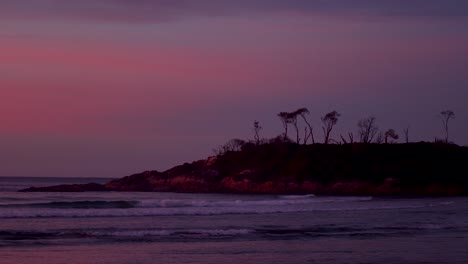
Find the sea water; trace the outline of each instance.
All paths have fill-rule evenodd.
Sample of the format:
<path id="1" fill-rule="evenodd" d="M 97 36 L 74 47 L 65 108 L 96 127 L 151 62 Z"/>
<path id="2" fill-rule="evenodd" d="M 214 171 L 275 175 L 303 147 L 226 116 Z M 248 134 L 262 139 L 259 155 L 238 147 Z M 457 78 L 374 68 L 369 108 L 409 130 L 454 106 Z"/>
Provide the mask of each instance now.
<path id="1" fill-rule="evenodd" d="M 400 197 L 337 197 L 306 195 L 250 195 L 106 192 L 66 193 L 21 193 L 16 190 L 32 186 L 43 186 L 66 183 L 106 182 L 101 179 L 40 178 L 4 178 L 0 179 L 0 264 L 54 263 L 110 263 L 114 264 L 147 263 L 468 263 L 468 197 L 432 197 L 422 198 Z"/>

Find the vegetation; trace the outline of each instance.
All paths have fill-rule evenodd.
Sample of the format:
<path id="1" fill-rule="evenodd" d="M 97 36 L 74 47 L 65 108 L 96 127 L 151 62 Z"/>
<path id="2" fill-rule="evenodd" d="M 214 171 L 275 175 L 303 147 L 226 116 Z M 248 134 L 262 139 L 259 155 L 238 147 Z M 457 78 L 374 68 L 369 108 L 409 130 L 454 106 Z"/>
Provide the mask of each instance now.
<path id="1" fill-rule="evenodd" d="M 340 115 L 337 111 L 330 112 L 321 117 L 322 127 L 324 138 L 323 144 L 316 144 L 313 135 L 313 129 L 306 117 L 310 114 L 307 108 L 301 108 L 292 112 L 279 112 L 279 116 L 284 128 L 284 133 L 276 138 L 260 140 L 258 132 L 260 127 L 258 121 L 254 121 L 254 140 L 237 142 L 236 151 L 232 151 L 232 141 L 228 142 L 228 146 L 217 156 L 217 162 L 213 168 L 219 172 L 220 181 L 226 177 L 233 177 L 238 180 L 247 179 L 253 182 L 260 183 L 268 181 L 292 181 L 299 184 L 308 181 L 327 186 L 340 182 L 363 182 L 376 185 L 382 184 L 389 180 L 401 190 L 400 194 L 417 194 L 430 193 L 421 189 L 428 188 L 441 188 L 439 193 L 447 193 L 468 194 L 468 168 L 464 165 L 468 160 L 468 148 L 449 143 L 448 132 L 448 122 L 454 118 L 454 112 L 449 110 L 441 112 L 442 119 L 445 131 L 445 140 L 436 140 L 432 143 L 428 142 L 410 143 L 409 138 L 409 126 L 403 129 L 405 144 L 397 144 L 401 136 L 392 128 L 383 131 L 379 130 L 375 117 L 371 116 L 361 120 L 357 124 L 358 129 L 357 133 L 358 142 L 354 142 L 354 134 L 350 132 L 347 139 L 341 135 L 341 140 L 334 140 L 331 135 Z M 296 141 L 288 138 L 288 127 L 292 124 L 296 133 Z M 301 145 L 300 125 L 298 117 L 303 121 L 304 131 Z M 247 175 L 238 173 L 244 170 L 256 172 Z M 310 137 L 312 144 L 308 144 Z"/>
<path id="2" fill-rule="evenodd" d="M 449 128 L 448 126 L 450 119 L 455 118 L 455 114 L 454 112 L 450 110 L 446 110 L 441 112 L 442 120 L 444 127 L 446 135 L 445 139 L 445 143 L 448 143 L 449 141 Z"/>
<path id="3" fill-rule="evenodd" d="M 289 134 L 289 125 L 293 126 L 296 133 L 295 142 L 297 144 L 301 143 L 300 129 L 300 121 L 303 121 L 304 134 L 302 138 L 302 144 L 307 145 L 310 139 L 312 144 L 316 144 L 314 136 L 313 128 L 307 117 L 310 115 L 310 111 L 303 107 L 291 112 L 279 112 L 277 115 L 281 120 L 284 130 L 282 136 L 284 141 L 290 141 Z M 385 131 L 380 130 L 376 123 L 376 117 L 370 115 L 369 117 L 359 120 L 357 124 L 357 137 L 361 143 L 374 143 L 383 144 L 398 143 L 398 139 L 400 139 L 400 135 L 392 128 Z M 335 143 L 340 144 L 351 144 L 355 142 L 354 138 L 354 133 L 349 132 L 346 139 L 343 135 L 339 135 L 341 140 L 332 139 L 331 134 L 338 121 L 341 114 L 334 110 L 326 114 L 320 118 L 324 139 L 323 144 Z M 436 138 L 434 142 L 445 143 L 449 143 L 449 121 L 455 118 L 455 113 L 451 110 L 445 110 L 440 113 L 445 133 L 445 137 L 443 140 Z M 258 137 L 258 132 L 262 129 L 259 125 L 259 121 L 254 121 L 255 133 L 254 141 L 258 143 L 261 141 Z M 404 142 L 410 143 L 409 135 L 410 127 L 403 128 Z"/>
<path id="4" fill-rule="evenodd" d="M 328 144 L 330 141 L 330 135 L 332 131 L 334 126 L 337 124 L 338 118 L 340 115 L 337 111 L 333 111 L 329 113 L 328 113 L 324 116 L 321 119 L 323 125 L 322 129 L 324 134 L 324 144 Z"/>
<path id="5" fill-rule="evenodd" d="M 366 182 L 372 184 L 380 184 L 390 178 L 398 181 L 401 186 L 408 190 L 413 190 L 435 184 L 442 186 L 460 186 L 468 187 L 468 169 L 465 165 L 468 160 L 468 148 L 449 144 L 421 143 L 397 144 L 377 144 L 357 143 L 341 145 L 333 144 L 327 144 L 302 145 L 291 143 L 270 143 L 257 146 L 247 143 L 239 152 L 228 152 L 218 157 L 215 168 L 223 177 L 235 175 L 244 170 L 255 170 L 255 174 L 250 175 L 250 180 L 257 182 L 264 182 L 270 180 L 279 180 L 290 177 L 297 182 L 310 181 L 328 185 L 338 182 Z M 236 177 L 244 177 L 240 175 Z"/>
<path id="6" fill-rule="evenodd" d="M 234 150 L 228 150 L 218 156 L 180 165 L 163 172 L 148 171 L 111 181 L 101 186 L 95 184 L 87 185 L 66 185 L 46 187 L 30 188 L 22 191 L 144 191 L 247 193 L 294 194 L 313 193 L 319 195 L 468 195 L 468 169 L 465 165 L 468 161 L 468 147 L 460 147 L 453 144 L 435 143 L 385 144 L 365 143 L 339 144 L 313 144 L 307 145 L 283 141 L 284 137 L 280 136 L 268 142 L 257 145 L 255 143 L 235 140 L 227 144 Z M 242 143 L 241 149 L 237 147 Z"/>
<path id="7" fill-rule="evenodd" d="M 468 151 L 468 147 L 461 147 L 454 144 L 448 144 L 448 123 L 454 116 L 453 111 L 445 111 L 441 113 L 446 134 L 445 140 L 430 142 L 409 143 L 409 126 L 403 130 L 406 144 L 397 144 L 399 136 L 393 128 L 381 132 L 376 124 L 376 118 L 372 116 L 358 121 L 358 134 L 359 142 L 354 142 L 354 133 L 348 133 L 347 139 L 341 135 L 341 142 L 332 138 L 332 132 L 340 114 L 336 111 L 330 112 L 321 117 L 324 140 L 323 144 L 314 143 L 313 129 L 307 118 L 310 114 L 307 108 L 300 108 L 292 112 L 282 112 L 278 113 L 284 129 L 284 133 L 271 139 L 263 139 L 260 135 L 262 128 L 259 121 L 253 121 L 253 140 L 232 139 L 215 150 L 216 157 L 184 164 L 163 172 L 149 171 L 114 180 L 102 186 L 94 185 L 55 186 L 40 188 L 29 188 L 24 191 L 154 191 L 199 192 L 276 193 L 286 193 L 290 194 L 309 193 L 325 195 L 468 195 Z M 291 140 L 288 136 L 288 129 L 291 124 L 295 128 L 296 140 Z M 301 124 L 305 133 L 301 136 Z"/>
<path id="8" fill-rule="evenodd" d="M 282 135 L 271 139 L 263 139 L 259 136 L 263 128 L 259 121 L 255 120 L 253 128 L 254 133 L 253 140 L 249 140 L 233 139 L 215 149 L 214 154 L 221 155 L 229 151 L 238 151 L 248 142 L 253 143 L 258 146 L 262 144 L 273 143 L 290 143 L 301 144 L 306 145 L 310 142 L 316 144 L 312 126 L 308 118 L 310 111 L 304 107 L 291 112 L 282 111 L 277 114 L 281 121 L 284 131 Z M 357 137 L 360 143 L 368 144 L 372 143 L 379 144 L 393 144 L 397 143 L 401 136 L 392 128 L 382 132 L 376 124 L 376 117 L 370 115 L 369 117 L 359 120 L 357 124 Z M 340 135 L 340 140 L 333 139 L 331 135 L 334 128 L 337 124 L 341 114 L 334 110 L 320 117 L 324 139 L 323 143 L 328 144 L 332 143 L 339 144 L 351 144 L 355 143 L 354 133 L 349 132 L 346 139 L 343 135 Z M 434 143 L 449 143 L 449 121 L 455 117 L 454 111 L 450 110 L 445 110 L 440 113 L 444 128 L 445 134 L 445 139 L 439 139 L 436 137 Z M 404 141 L 406 144 L 410 143 L 409 136 L 409 126 L 403 129 Z M 295 131 L 295 140 L 291 140 L 288 134 L 290 125 L 292 125 Z M 302 123 L 304 130 L 302 138 L 300 124 Z"/>

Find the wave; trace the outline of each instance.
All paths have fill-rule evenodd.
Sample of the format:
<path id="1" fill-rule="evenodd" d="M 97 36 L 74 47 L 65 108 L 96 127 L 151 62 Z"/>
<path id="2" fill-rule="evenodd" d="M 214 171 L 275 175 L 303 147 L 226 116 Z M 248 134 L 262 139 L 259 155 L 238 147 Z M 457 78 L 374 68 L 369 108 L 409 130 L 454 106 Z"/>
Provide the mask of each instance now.
<path id="1" fill-rule="evenodd" d="M 57 243 L 63 244 L 68 239 L 86 239 L 89 243 L 89 239 L 120 241 L 168 241 L 194 239 L 199 240 L 245 238 L 284 238 L 299 237 L 306 238 L 329 237 L 364 237 L 412 235 L 417 233 L 426 232 L 437 232 L 436 229 L 445 230 L 460 228 L 465 227 L 451 226 L 416 226 L 412 227 L 404 226 L 360 226 L 362 227 L 329 224 L 331 225 L 321 225 L 298 228 L 246 228 L 226 227 L 214 229 L 104 229 L 74 230 L 28 231 L 0 231 L 0 242 L 8 244 L 10 242 L 16 243 L 21 242 L 33 244 L 38 243 L 44 244 L 48 242 L 53 243 L 55 239 Z"/>
<path id="2" fill-rule="evenodd" d="M 277 206 L 300 205 L 323 203 L 371 201 L 373 197 L 331 197 L 315 199 L 315 195 L 289 195 L 287 196 L 280 196 L 277 198 L 266 200 L 199 200 L 177 199 L 152 199 L 129 201 L 124 200 L 114 201 L 80 201 L 62 202 L 22 203 L 16 203 L 0 204 L 0 208 L 41 208 L 64 209 L 117 209 L 140 208 L 173 208 L 196 207 L 238 207 L 261 206 Z"/>
<path id="3" fill-rule="evenodd" d="M 197 239 L 217 239 L 249 236 L 256 233 L 255 229 L 235 228 L 219 229 L 167 229 L 169 230 L 159 229 L 109 230 L 108 229 L 100 230 L 73 230 L 41 231 L 0 231 L 0 246 L 6 246 L 10 244 L 18 245 L 18 243 L 29 244 L 41 244 L 41 245 L 54 243 L 64 244 L 67 240 L 86 239 L 87 243 L 91 239 L 121 241 L 137 241 L 160 240 Z"/>
<path id="4" fill-rule="evenodd" d="M 280 206 L 268 204 L 251 204 L 248 206 L 214 206 L 198 207 L 194 206 L 184 207 L 134 207 L 130 208 L 84 209 L 67 209 L 65 210 L 57 208 L 5 208 L 0 211 L 0 218 L 34 218 L 38 217 L 49 218 L 76 218 L 99 217 L 132 217 L 155 216 L 181 216 L 188 215 L 192 216 L 201 215 L 216 215 L 239 214 L 263 214 L 286 213 L 314 212 L 327 211 L 357 211 L 380 210 L 392 210 L 411 209 L 430 208 L 436 206 L 450 206 L 446 203 L 430 204 L 412 204 L 408 205 L 402 204 L 394 204 L 396 205 L 373 203 L 375 204 L 359 203 L 341 204 L 338 206 L 331 206 L 328 204 L 313 204 L 315 203 L 303 204 L 300 203 L 286 206 Z"/>
<path id="5" fill-rule="evenodd" d="M 162 237 L 166 236 L 177 237 L 207 237 L 230 236 L 240 236 L 250 234 L 255 232 L 255 230 L 245 229 L 199 229 L 177 230 L 153 230 L 124 230 L 120 231 L 88 232 L 87 235 L 93 235 L 103 237 L 119 237 L 123 238 L 138 237 Z"/>
<path id="6" fill-rule="evenodd" d="M 251 197 L 247 200 L 221 200 L 199 199 L 152 199 L 130 200 L 91 200 L 38 202 L 32 203 L 19 203 L 12 201 L 6 204 L 0 204 L 0 218 L 32 218 L 36 217 L 51 218 L 75 218 L 98 217 L 117 217 L 150 216 L 195 215 L 251 214 L 297 213 L 304 212 L 335 211 L 389 210 L 426 208 L 427 207 L 450 206 L 455 203 L 451 201 L 435 202 L 414 202 L 410 201 L 402 202 L 390 202 L 369 197 L 316 197 L 312 195 L 291 195 L 287 196 L 271 196 Z"/>

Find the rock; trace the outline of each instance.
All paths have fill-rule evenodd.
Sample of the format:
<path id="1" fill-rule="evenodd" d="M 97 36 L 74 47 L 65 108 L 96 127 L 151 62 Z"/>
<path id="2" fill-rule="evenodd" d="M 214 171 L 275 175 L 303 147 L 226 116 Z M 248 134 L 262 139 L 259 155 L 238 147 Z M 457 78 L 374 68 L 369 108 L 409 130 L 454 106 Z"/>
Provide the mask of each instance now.
<path id="1" fill-rule="evenodd" d="M 241 172 L 240 171 L 239 175 L 247 176 L 252 175 L 255 173 L 255 170 L 245 170 Z"/>
<path id="2" fill-rule="evenodd" d="M 152 178 L 161 174 L 156 171 L 146 171 L 140 174 L 136 174 L 119 179 L 115 180 L 109 182 L 104 185 L 106 189 L 116 191 L 152 191 L 151 185 L 150 183 Z"/>
<path id="3" fill-rule="evenodd" d="M 206 170 L 202 170 L 200 174 L 202 175 L 200 176 L 206 179 L 216 179 L 220 174 L 217 170 L 209 169 L 204 169 Z"/>
<path id="4" fill-rule="evenodd" d="M 207 167 L 211 166 L 212 165 L 216 162 L 217 158 L 216 156 L 210 156 L 210 158 L 209 156 L 205 162 L 204 166 Z"/>
<path id="5" fill-rule="evenodd" d="M 184 176 L 178 176 L 171 179 L 167 181 L 167 184 L 169 188 L 173 191 L 180 192 L 205 192 L 209 191 L 208 185 L 206 181 L 204 179 L 196 177 L 188 176 L 182 175 Z"/>
<path id="6" fill-rule="evenodd" d="M 230 192 L 247 193 L 251 192 L 252 186 L 251 180 L 245 179 L 237 181 L 231 177 L 225 177 L 221 182 L 218 187 L 220 190 Z"/>

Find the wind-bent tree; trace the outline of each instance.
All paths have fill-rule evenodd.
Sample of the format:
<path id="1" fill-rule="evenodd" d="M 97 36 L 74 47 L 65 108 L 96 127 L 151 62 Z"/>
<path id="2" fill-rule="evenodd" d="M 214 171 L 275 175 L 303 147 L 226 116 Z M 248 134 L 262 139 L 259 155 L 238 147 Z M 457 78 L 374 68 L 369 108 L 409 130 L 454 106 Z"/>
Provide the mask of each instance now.
<path id="1" fill-rule="evenodd" d="M 295 111 L 288 114 L 292 124 L 293 124 L 294 127 L 296 132 L 296 143 L 299 144 L 300 142 L 299 130 L 297 117 L 298 115 L 299 114 Z"/>
<path id="2" fill-rule="evenodd" d="M 285 142 L 288 137 L 288 125 L 293 122 L 292 121 L 288 112 L 282 112 L 278 113 L 278 116 L 281 120 L 282 121 L 285 132 L 284 133 L 284 140 Z"/>
<path id="3" fill-rule="evenodd" d="M 330 135 L 332 131 L 338 120 L 338 117 L 340 117 L 340 115 L 337 111 L 333 111 L 328 113 L 324 116 L 321 119 L 323 125 L 322 129 L 324 134 L 324 144 L 328 144 L 330 140 Z"/>
<path id="4" fill-rule="evenodd" d="M 440 112 L 445 131 L 446 135 L 445 139 L 445 143 L 448 143 L 449 137 L 449 128 L 448 126 L 450 119 L 455 118 L 455 113 L 451 110 L 448 110 Z"/>
<path id="5" fill-rule="evenodd" d="M 260 136 L 259 134 L 262 129 L 263 129 L 260 125 L 259 121 L 255 120 L 254 123 L 254 141 L 257 146 L 260 145 Z"/>
<path id="6" fill-rule="evenodd" d="M 384 138 L 385 144 L 388 144 L 389 143 L 388 139 L 391 138 L 389 139 L 397 140 L 399 139 L 399 135 L 396 133 L 394 129 L 390 129 L 386 131 L 385 134 Z M 392 143 L 393 143 L 393 141 L 389 142 Z"/>
<path id="7" fill-rule="evenodd" d="M 306 115 L 309 115 L 310 113 L 308 109 L 306 108 L 300 108 L 294 112 L 297 115 L 301 116 L 302 119 L 306 124 L 309 129 L 309 131 L 308 132 L 306 127 L 305 129 L 304 140 L 304 144 L 307 144 L 308 138 L 310 137 L 314 145 L 315 141 L 313 133 L 313 128 L 309 122 L 308 121 Z"/>
<path id="8" fill-rule="evenodd" d="M 378 128 L 375 124 L 376 120 L 376 118 L 372 116 L 365 119 L 360 120 L 358 123 L 358 133 L 360 137 L 360 141 L 363 143 L 371 143 L 378 132 Z"/>

